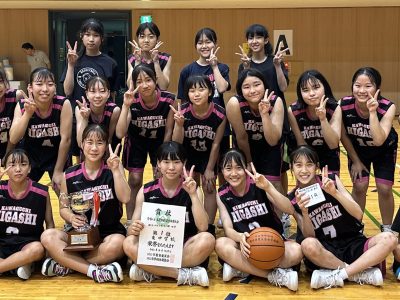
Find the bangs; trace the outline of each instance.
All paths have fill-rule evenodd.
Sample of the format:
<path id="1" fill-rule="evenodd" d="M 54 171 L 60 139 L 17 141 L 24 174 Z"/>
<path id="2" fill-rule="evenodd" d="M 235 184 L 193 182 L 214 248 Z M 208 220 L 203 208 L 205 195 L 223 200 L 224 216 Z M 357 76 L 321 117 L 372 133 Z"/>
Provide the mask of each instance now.
<path id="1" fill-rule="evenodd" d="M 234 149 L 227 151 L 223 158 L 222 162 L 221 167 L 224 168 L 232 164 L 232 162 L 234 162 L 238 165 L 244 169 L 246 169 L 246 167 L 247 163 L 245 158 L 244 155 L 235 149 Z"/>
<path id="2" fill-rule="evenodd" d="M 182 162 L 183 163 L 185 163 L 187 158 L 186 153 L 182 145 L 176 142 L 166 142 L 162 144 L 159 148 L 157 152 L 157 159 L 158 161 L 167 160 L 178 160 Z"/>
<path id="3" fill-rule="evenodd" d="M 100 125 L 96 124 L 91 124 L 84 129 L 82 136 L 82 141 L 87 140 L 93 138 L 93 139 L 97 139 L 103 141 L 107 143 L 108 141 L 108 134 L 106 130 Z"/>
<path id="4" fill-rule="evenodd" d="M 9 163 L 21 163 L 25 162 L 29 164 L 30 164 L 30 160 L 25 150 L 21 149 L 15 149 L 11 151 L 10 151 L 5 157 L 3 162 L 1 163 L 6 165 Z"/>
<path id="5" fill-rule="evenodd" d="M 305 89 L 307 88 L 307 84 L 310 84 L 312 88 L 313 87 L 317 87 L 321 86 L 321 82 L 315 77 L 311 75 L 303 77 L 300 83 L 300 87 L 301 89 Z"/>
<path id="6" fill-rule="evenodd" d="M 50 80 L 55 83 L 55 79 L 54 75 L 49 69 L 40 67 L 42 68 L 38 68 L 32 71 L 30 78 L 30 83 L 44 81 Z"/>
<path id="7" fill-rule="evenodd" d="M 304 145 L 299 147 L 292 152 L 290 156 L 290 164 L 292 165 L 298 161 L 301 157 L 305 157 L 307 161 L 313 163 L 318 166 L 319 164 L 319 160 L 318 155 L 312 147 L 308 145 Z"/>

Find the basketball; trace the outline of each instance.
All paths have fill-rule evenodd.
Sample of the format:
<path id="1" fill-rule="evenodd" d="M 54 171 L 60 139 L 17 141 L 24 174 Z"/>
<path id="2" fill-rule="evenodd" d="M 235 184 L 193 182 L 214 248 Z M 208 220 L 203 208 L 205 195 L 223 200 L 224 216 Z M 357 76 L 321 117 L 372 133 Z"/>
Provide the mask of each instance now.
<path id="1" fill-rule="evenodd" d="M 284 242 L 281 236 L 278 232 L 271 228 L 267 227 L 261 227 L 257 228 L 250 232 L 250 236 L 247 238 L 247 242 L 250 246 L 250 255 L 248 259 L 251 264 L 260 269 L 266 270 L 274 268 L 278 266 L 284 254 L 285 249 Z"/>

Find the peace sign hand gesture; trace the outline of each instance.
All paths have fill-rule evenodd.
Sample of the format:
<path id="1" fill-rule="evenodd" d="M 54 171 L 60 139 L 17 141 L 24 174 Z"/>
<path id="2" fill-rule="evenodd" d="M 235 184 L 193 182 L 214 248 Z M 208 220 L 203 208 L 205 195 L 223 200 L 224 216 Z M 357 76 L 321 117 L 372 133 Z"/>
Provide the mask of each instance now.
<path id="1" fill-rule="evenodd" d="M 368 94 L 370 98 L 367 102 L 366 104 L 368 109 L 370 113 L 376 112 L 377 109 L 379 105 L 378 100 L 378 96 L 380 92 L 380 89 L 378 89 L 373 97 L 369 91 Z"/>
<path id="2" fill-rule="evenodd" d="M 266 191 L 271 187 L 271 183 L 269 181 L 264 175 L 257 173 L 253 163 L 250 163 L 252 171 L 253 172 L 251 172 L 246 169 L 245 171 L 253 180 L 258 188 L 262 189 L 265 191 Z"/>
<path id="3" fill-rule="evenodd" d="M 116 171 L 119 169 L 120 163 L 120 159 L 118 155 L 118 154 L 121 144 L 118 144 L 116 147 L 115 151 L 112 150 L 111 144 L 109 144 L 109 153 L 110 155 L 108 159 L 107 160 L 107 165 L 111 171 Z"/>
<path id="4" fill-rule="evenodd" d="M 7 171 L 12 167 L 10 166 L 6 167 L 8 168 L 3 168 L 1 158 L 0 161 L 0 181 L 6 172 L 7 174 Z"/>
<path id="5" fill-rule="evenodd" d="M 79 110 L 82 117 L 83 118 L 87 120 L 88 120 L 91 112 L 90 108 L 87 105 L 87 104 L 86 100 L 84 96 L 82 96 L 82 102 L 81 102 L 78 100 L 76 100 L 76 102 L 78 105 L 80 109 L 81 110 Z"/>
<path id="6" fill-rule="evenodd" d="M 77 61 L 79 56 L 78 57 L 77 50 L 77 42 L 75 41 L 73 49 L 71 46 L 69 42 L 68 41 L 66 42 L 68 51 L 67 52 L 67 60 L 69 65 L 75 66 L 75 65 Z"/>
<path id="7" fill-rule="evenodd" d="M 141 63 L 142 55 L 142 50 L 139 45 L 134 39 L 132 42 L 130 40 L 129 43 L 133 48 L 133 54 L 135 58 L 135 61 L 138 61 L 136 62 Z"/>
<path id="8" fill-rule="evenodd" d="M 324 96 L 326 95 L 323 95 L 320 101 L 320 102 L 319 106 L 315 108 L 315 111 L 320 121 L 324 121 L 326 118 L 326 104 L 328 100 L 329 99 Z"/>
<path id="9" fill-rule="evenodd" d="M 149 51 L 151 56 L 152 61 L 155 62 L 159 61 L 159 55 L 158 57 L 159 52 L 159 48 L 163 43 L 162 41 L 158 41 L 154 48 Z"/>
<path id="10" fill-rule="evenodd" d="M 274 95 L 274 91 L 273 91 L 269 94 L 268 95 L 269 90 L 267 89 L 265 92 L 264 97 L 260 102 L 258 106 L 260 114 L 265 116 L 269 114 L 269 111 L 271 107 L 271 103 L 270 102 Z"/>
<path id="11" fill-rule="evenodd" d="M 217 66 L 218 62 L 218 58 L 217 58 L 216 54 L 220 48 L 221 47 L 217 47 L 214 52 L 214 49 L 211 49 L 211 53 L 209 58 L 205 60 L 209 63 L 209 65 L 213 67 L 216 66 Z"/>
<path id="12" fill-rule="evenodd" d="M 193 165 L 190 170 L 188 175 L 186 168 L 184 166 L 183 170 L 184 180 L 182 186 L 185 191 L 190 195 L 192 195 L 196 193 L 197 185 L 195 180 L 193 179 L 194 165 Z"/>
<path id="13" fill-rule="evenodd" d="M 172 106 L 174 105 L 170 105 L 171 110 L 174 112 L 174 118 L 175 122 L 179 127 L 183 127 L 185 119 L 183 113 L 181 111 L 181 107 L 179 102 L 178 101 L 177 110 Z"/>
<path id="14" fill-rule="evenodd" d="M 134 97 L 135 95 L 138 91 L 140 87 L 140 84 L 134 89 L 133 81 L 131 80 L 129 85 L 129 89 L 124 93 L 124 96 L 123 105 L 129 108 L 133 103 L 134 101 Z"/>
<path id="15" fill-rule="evenodd" d="M 336 187 L 334 181 L 328 177 L 328 166 L 326 165 L 322 170 L 322 189 L 329 194 L 332 195 L 336 192 Z"/>
<path id="16" fill-rule="evenodd" d="M 236 53 L 234 54 L 239 55 L 244 68 L 245 69 L 249 68 L 250 66 L 251 58 L 249 58 L 247 54 L 245 52 L 243 48 L 239 45 L 239 46 L 241 53 Z"/>
<path id="17" fill-rule="evenodd" d="M 37 105 L 33 97 L 32 90 L 31 92 L 28 88 L 28 95 L 29 95 L 28 99 L 24 99 L 24 108 L 25 114 L 26 112 L 28 116 L 32 116 L 36 110 L 37 109 Z"/>
<path id="18" fill-rule="evenodd" d="M 281 63 L 283 59 L 284 54 L 289 50 L 289 48 L 285 48 L 285 49 L 277 51 L 273 59 L 273 62 L 275 66 L 280 66 Z M 282 47 L 282 42 L 280 42 L 278 50 L 279 49 L 283 48 Z"/>

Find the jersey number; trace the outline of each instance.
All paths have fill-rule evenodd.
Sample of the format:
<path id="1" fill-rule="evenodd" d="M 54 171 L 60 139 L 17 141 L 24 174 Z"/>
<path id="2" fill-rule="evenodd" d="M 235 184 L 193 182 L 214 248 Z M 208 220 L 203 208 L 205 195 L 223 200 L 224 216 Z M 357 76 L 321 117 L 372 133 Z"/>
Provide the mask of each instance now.
<path id="1" fill-rule="evenodd" d="M 196 151 L 203 152 L 207 151 L 206 144 L 205 146 L 206 142 L 205 141 L 201 141 L 193 140 L 191 141 L 191 145 Z"/>
<path id="2" fill-rule="evenodd" d="M 0 135 L 0 143 L 7 143 L 7 132 L 2 132 Z"/>
<path id="3" fill-rule="evenodd" d="M 336 238 L 337 235 L 335 227 L 332 225 L 325 227 L 323 229 L 324 234 L 328 236 L 330 236 L 330 238 Z"/>
<path id="4" fill-rule="evenodd" d="M 357 142 L 358 141 L 360 146 L 374 146 L 374 142 L 372 141 L 366 141 L 364 142 L 361 138 L 357 138 Z"/>
<path id="5" fill-rule="evenodd" d="M 151 130 L 150 132 L 149 130 L 150 136 L 147 138 L 154 139 L 156 138 L 157 131 L 155 130 Z M 146 128 L 142 128 L 140 134 L 141 136 L 146 137 Z"/>

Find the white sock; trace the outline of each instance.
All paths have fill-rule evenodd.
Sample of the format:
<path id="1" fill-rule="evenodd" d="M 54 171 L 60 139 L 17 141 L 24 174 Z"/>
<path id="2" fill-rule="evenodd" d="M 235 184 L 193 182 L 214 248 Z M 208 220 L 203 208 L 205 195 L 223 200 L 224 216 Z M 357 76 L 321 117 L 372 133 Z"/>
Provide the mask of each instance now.
<path id="1" fill-rule="evenodd" d="M 87 276 L 93 279 L 93 278 L 92 274 L 95 269 L 96 271 L 97 266 L 96 268 L 96 265 L 92 264 L 90 264 L 87 272 Z"/>
<path id="2" fill-rule="evenodd" d="M 343 280 L 344 280 L 348 279 L 348 275 L 345 269 L 346 268 L 342 268 L 341 270 L 340 268 L 339 275 Z"/>

